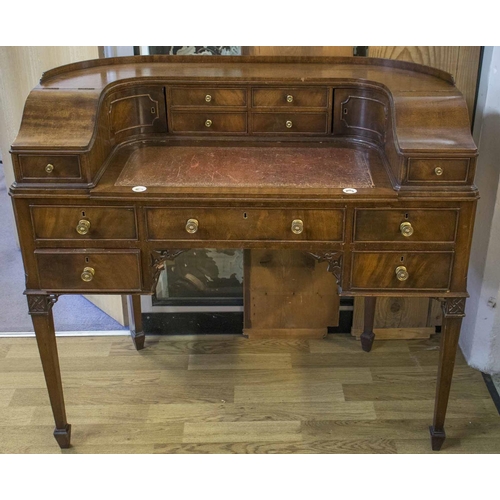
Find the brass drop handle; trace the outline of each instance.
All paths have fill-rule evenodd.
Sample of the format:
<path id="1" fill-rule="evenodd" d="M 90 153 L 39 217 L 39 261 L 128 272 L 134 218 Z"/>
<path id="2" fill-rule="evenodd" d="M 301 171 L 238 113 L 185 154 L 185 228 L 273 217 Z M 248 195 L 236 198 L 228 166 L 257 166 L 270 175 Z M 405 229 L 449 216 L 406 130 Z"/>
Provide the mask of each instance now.
<path id="1" fill-rule="evenodd" d="M 292 95 L 291 96 L 290 94 L 286 96 L 286 100 L 288 103 L 292 103 L 294 99 Z"/>
<path id="2" fill-rule="evenodd" d="M 76 227 L 77 234 L 84 235 L 88 234 L 91 225 L 90 221 L 83 219 L 79 221 L 77 226 Z"/>
<path id="3" fill-rule="evenodd" d="M 211 102 L 212 98 L 212 96 L 208 94 L 205 97 L 205 101 L 207 102 Z"/>
<path id="4" fill-rule="evenodd" d="M 406 237 L 410 237 L 413 234 L 414 230 L 410 222 L 404 222 L 400 224 L 400 231 L 402 235 Z"/>
<path id="5" fill-rule="evenodd" d="M 405 281 L 408 279 L 409 275 L 409 274 L 406 267 L 404 266 L 398 266 L 395 271 L 397 279 L 400 281 Z"/>
<path id="6" fill-rule="evenodd" d="M 304 228 L 303 223 L 303 221 L 299 219 L 297 219 L 292 221 L 291 229 L 294 234 L 300 234 L 302 233 Z"/>
<path id="7" fill-rule="evenodd" d="M 293 124 L 291 120 L 287 120 L 286 123 L 286 127 L 290 129 L 291 127 L 292 129 Z"/>
<path id="8" fill-rule="evenodd" d="M 90 230 L 90 222 L 89 220 L 81 219 L 83 220 L 79 221 L 76 227 L 76 232 L 79 234 L 87 234 Z"/>
<path id="9" fill-rule="evenodd" d="M 197 232 L 198 230 L 199 224 L 197 219 L 189 219 L 187 222 L 185 227 L 187 232 L 191 234 L 193 234 Z"/>
<path id="10" fill-rule="evenodd" d="M 54 165 L 49 163 L 49 164 L 46 165 L 45 170 L 48 173 L 52 173 L 54 169 Z"/>
<path id="11" fill-rule="evenodd" d="M 208 119 L 205 121 L 205 125 L 208 129 L 209 128 L 212 126 L 212 120 Z"/>
<path id="12" fill-rule="evenodd" d="M 442 175 L 444 171 L 442 167 L 436 167 L 434 171 L 436 175 L 440 176 Z"/>
<path id="13" fill-rule="evenodd" d="M 85 267 L 81 275 L 81 279 L 85 282 L 90 282 L 94 278 L 95 272 L 94 268 L 90 267 Z"/>

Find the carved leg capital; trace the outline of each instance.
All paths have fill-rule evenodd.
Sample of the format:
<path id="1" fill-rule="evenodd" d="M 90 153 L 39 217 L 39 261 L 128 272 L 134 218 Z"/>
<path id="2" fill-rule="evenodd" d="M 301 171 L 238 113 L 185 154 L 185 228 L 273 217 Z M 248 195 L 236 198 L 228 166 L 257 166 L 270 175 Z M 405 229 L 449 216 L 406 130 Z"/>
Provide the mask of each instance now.
<path id="1" fill-rule="evenodd" d="M 51 310 L 53 306 L 57 301 L 59 296 L 55 294 L 49 294 L 37 292 L 26 291 L 25 294 L 27 297 L 29 313 L 31 315 L 37 315 L 39 314 L 44 315 L 48 314 Z"/>
<path id="2" fill-rule="evenodd" d="M 450 298 L 440 298 L 438 299 L 441 303 L 442 308 L 444 317 L 459 317 L 461 318 L 465 316 L 465 311 L 466 297 L 452 297 Z"/>

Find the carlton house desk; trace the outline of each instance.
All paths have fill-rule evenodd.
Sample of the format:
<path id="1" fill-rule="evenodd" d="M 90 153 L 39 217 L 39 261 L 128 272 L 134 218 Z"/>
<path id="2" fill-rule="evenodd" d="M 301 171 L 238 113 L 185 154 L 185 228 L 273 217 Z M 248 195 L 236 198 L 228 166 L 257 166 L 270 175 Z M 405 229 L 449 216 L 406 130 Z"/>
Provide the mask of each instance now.
<path id="1" fill-rule="evenodd" d="M 434 415 L 430 429 L 432 448 L 439 451 L 445 438 L 444 424 L 456 351 L 467 294 L 466 279 L 478 191 L 473 184 L 477 151 L 471 136 L 466 102 L 448 73 L 411 63 L 367 58 L 316 58 L 139 56 L 79 62 L 47 71 L 27 99 L 20 131 L 11 149 L 16 180 L 11 189 L 26 276 L 26 292 L 55 421 L 54 435 L 61 449 L 70 446 L 71 427 L 66 417 L 52 312 L 60 293 L 122 294 L 131 295 L 136 325 L 131 332 L 137 349 L 144 348 L 144 335 L 140 327 L 140 294 L 152 294 L 162 268 L 183 251 L 194 248 L 295 249 L 327 263 L 342 296 L 363 296 L 365 301 L 365 325 L 361 340 L 363 350 L 370 351 L 374 339 L 373 320 L 376 296 L 432 297 L 442 301 L 443 321 Z"/>

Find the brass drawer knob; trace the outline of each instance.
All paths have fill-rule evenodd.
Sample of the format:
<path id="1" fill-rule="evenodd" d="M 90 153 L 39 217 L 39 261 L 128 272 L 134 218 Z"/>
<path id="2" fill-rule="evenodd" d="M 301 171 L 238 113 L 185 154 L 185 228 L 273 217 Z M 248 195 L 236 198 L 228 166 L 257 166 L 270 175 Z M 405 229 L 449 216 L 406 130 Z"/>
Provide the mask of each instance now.
<path id="1" fill-rule="evenodd" d="M 410 222 L 404 222 L 400 224 L 400 230 L 402 235 L 406 237 L 410 237 L 413 234 L 414 230 Z"/>
<path id="2" fill-rule="evenodd" d="M 300 234 L 302 233 L 304 228 L 303 225 L 303 221 L 299 219 L 297 219 L 292 221 L 291 229 L 294 234 Z"/>
<path id="3" fill-rule="evenodd" d="M 442 167 L 436 167 L 434 171 L 436 175 L 440 176 L 442 175 L 444 171 Z"/>
<path id="4" fill-rule="evenodd" d="M 208 128 L 212 126 L 212 120 L 208 119 L 205 122 L 205 126 Z"/>
<path id="5" fill-rule="evenodd" d="M 46 165 L 45 170 L 48 173 L 52 173 L 54 169 L 54 165 L 49 163 L 49 164 Z"/>
<path id="6" fill-rule="evenodd" d="M 292 95 L 287 95 L 286 97 L 286 101 L 289 103 L 293 102 L 294 99 Z"/>
<path id="7" fill-rule="evenodd" d="M 288 128 L 292 128 L 293 124 L 292 121 L 288 120 L 286 122 L 286 127 Z"/>
<path id="8" fill-rule="evenodd" d="M 81 275 L 81 279 L 85 282 L 89 282 L 93 279 L 95 272 L 94 268 L 90 267 L 85 267 Z"/>
<path id="9" fill-rule="evenodd" d="M 398 266 L 395 271 L 397 279 L 400 281 L 405 281 L 408 279 L 409 275 L 409 274 L 406 267 L 404 266 Z"/>
<path id="10" fill-rule="evenodd" d="M 81 219 L 83 220 L 79 220 L 77 227 L 76 225 L 76 230 L 78 234 L 82 235 L 86 235 L 89 231 L 91 226 L 90 221 Z"/>
<path id="11" fill-rule="evenodd" d="M 199 224 L 197 219 L 189 219 L 187 222 L 185 227 L 187 232 L 191 234 L 193 234 L 197 232 L 198 230 Z"/>
<path id="12" fill-rule="evenodd" d="M 211 102 L 212 98 L 212 96 L 208 94 L 205 97 L 205 101 L 207 102 Z"/>

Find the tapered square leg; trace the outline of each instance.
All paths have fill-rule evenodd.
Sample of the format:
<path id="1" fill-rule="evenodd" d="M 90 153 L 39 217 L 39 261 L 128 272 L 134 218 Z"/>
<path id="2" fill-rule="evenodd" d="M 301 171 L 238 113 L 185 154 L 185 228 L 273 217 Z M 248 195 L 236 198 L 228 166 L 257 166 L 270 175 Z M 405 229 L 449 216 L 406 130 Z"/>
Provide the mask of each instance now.
<path id="1" fill-rule="evenodd" d="M 55 438 L 61 448 L 70 448 L 71 427 L 68 423 L 66 417 L 58 354 L 53 320 L 52 307 L 58 296 L 40 293 L 27 293 L 29 312 L 32 319 L 41 361 L 56 427 L 54 433 Z"/>
<path id="2" fill-rule="evenodd" d="M 361 344 L 362 348 L 365 352 L 370 352 L 372 348 L 375 335 L 373 331 L 375 312 L 376 301 L 376 297 L 364 297 L 364 325 L 363 332 L 360 337 Z"/>
<path id="3" fill-rule="evenodd" d="M 446 436 L 444 429 L 440 431 L 436 431 L 433 425 L 429 427 L 431 438 L 431 446 L 433 451 L 440 451 L 443 444 L 445 440 Z"/>
<path id="4" fill-rule="evenodd" d="M 452 379 L 462 320 L 464 316 L 465 304 L 465 298 L 450 298 L 442 300 L 443 316 L 442 333 L 440 347 L 440 351 L 437 380 L 433 424 L 430 428 L 432 449 L 436 451 L 440 450 L 445 440 L 446 436 L 444 426 Z"/>
<path id="5" fill-rule="evenodd" d="M 132 340 L 137 350 L 140 350 L 144 348 L 145 336 L 142 326 L 142 322 L 141 299 L 140 295 L 129 295 L 128 298 L 129 322 L 130 331 Z"/>
<path id="6" fill-rule="evenodd" d="M 69 424 L 68 423 L 64 429 L 59 429 L 57 427 L 54 431 L 54 436 L 59 445 L 61 449 L 66 449 L 70 447 L 71 431 L 71 425 Z"/>

